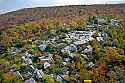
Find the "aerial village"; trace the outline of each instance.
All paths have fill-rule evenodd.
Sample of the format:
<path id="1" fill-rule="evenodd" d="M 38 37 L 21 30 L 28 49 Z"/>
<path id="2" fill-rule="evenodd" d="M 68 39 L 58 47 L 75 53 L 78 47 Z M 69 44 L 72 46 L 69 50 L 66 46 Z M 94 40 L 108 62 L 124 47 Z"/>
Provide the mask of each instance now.
<path id="1" fill-rule="evenodd" d="M 4 44 L 1 41 L 0 46 L 0 56 L 1 58 L 5 57 L 7 58 L 9 54 L 9 59 L 6 59 L 12 61 L 13 59 L 13 62 L 7 63 L 7 62 L 3 64 L 6 64 L 2 66 L 2 63 L 7 60 L 5 59 L 6 60 L 1 59 L 0 64 L 0 75 L 0 79 L 1 83 L 3 83 L 4 79 L 5 79 L 3 75 L 8 76 L 10 75 L 3 74 L 2 76 L 2 72 L 9 72 L 9 74 L 13 75 L 15 79 L 19 80 L 20 81 L 16 83 L 70 83 L 84 83 L 84 80 L 91 80 L 96 83 L 124 83 L 125 81 L 125 64 L 124 66 L 125 60 L 125 53 L 124 55 L 125 49 L 125 45 L 123 42 L 125 41 L 125 37 L 124 33 L 121 32 L 122 36 L 123 40 L 122 41 L 113 39 L 114 35 L 118 34 L 114 34 L 113 31 L 108 30 L 110 29 L 119 29 L 119 30 L 123 28 L 121 20 L 115 19 L 117 18 L 108 19 L 96 17 L 91 17 L 86 26 L 83 26 L 86 28 L 68 28 L 62 27 L 57 29 L 53 29 L 49 31 L 51 32 L 45 32 L 47 33 L 45 39 L 44 37 L 38 38 L 32 37 L 32 39 L 27 41 L 29 43 L 25 45 L 25 48 L 22 43 L 26 40 L 22 41 L 13 43 L 10 47 L 6 49 Z M 15 83 L 11 79 L 11 82 L 6 82 L 9 83 Z M 23 32 L 23 36 L 27 35 L 25 34 L 27 33 Z M 1 35 L 5 35 L 7 33 L 1 33 Z M 121 42 L 122 45 L 119 44 L 118 41 Z M 121 36 L 117 36 L 120 38 Z M 10 39 L 6 39 L 4 40 L 8 40 Z M 65 23 L 64 26 L 66 25 Z"/>

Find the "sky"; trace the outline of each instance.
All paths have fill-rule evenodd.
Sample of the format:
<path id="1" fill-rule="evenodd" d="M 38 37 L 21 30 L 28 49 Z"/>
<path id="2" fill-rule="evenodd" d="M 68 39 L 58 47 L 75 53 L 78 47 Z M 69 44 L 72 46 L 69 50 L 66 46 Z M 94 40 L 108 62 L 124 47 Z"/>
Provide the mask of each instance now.
<path id="1" fill-rule="evenodd" d="M 85 5 L 90 4 L 88 5 L 93 4 L 114 4 L 121 3 L 125 3 L 125 0 L 0 0 L 0 14 L 8 12 L 13 11 L 24 8 L 39 7 L 55 6 L 59 6 L 70 5 Z"/>

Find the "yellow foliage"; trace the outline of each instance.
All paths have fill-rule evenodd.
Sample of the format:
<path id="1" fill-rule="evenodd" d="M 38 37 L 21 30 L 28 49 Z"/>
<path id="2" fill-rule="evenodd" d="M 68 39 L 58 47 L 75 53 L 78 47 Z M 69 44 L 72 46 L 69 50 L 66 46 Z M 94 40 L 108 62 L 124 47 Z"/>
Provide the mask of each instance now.
<path id="1" fill-rule="evenodd" d="M 5 81 L 10 81 L 14 80 L 14 77 L 12 73 L 10 72 L 6 73 L 4 73 L 3 76 Z"/>
<path id="2" fill-rule="evenodd" d="M 4 59 L 0 59 L 0 66 L 5 66 L 9 65 L 9 62 L 8 61 Z"/>
<path id="3" fill-rule="evenodd" d="M 47 82 L 48 83 L 55 83 L 55 82 L 54 78 L 49 75 L 44 75 L 43 80 L 44 78 Z"/>

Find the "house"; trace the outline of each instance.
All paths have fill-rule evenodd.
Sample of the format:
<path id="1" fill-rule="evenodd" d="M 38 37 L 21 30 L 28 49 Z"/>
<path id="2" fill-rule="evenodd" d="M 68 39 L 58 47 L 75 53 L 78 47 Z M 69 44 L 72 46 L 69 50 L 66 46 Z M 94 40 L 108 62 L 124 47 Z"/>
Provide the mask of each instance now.
<path id="1" fill-rule="evenodd" d="M 67 63 L 68 62 L 62 62 L 62 64 L 64 67 Z"/>
<path id="2" fill-rule="evenodd" d="M 16 71 L 19 76 L 20 76 L 23 81 L 24 79 L 22 75 L 21 75 L 19 71 Z"/>
<path id="3" fill-rule="evenodd" d="M 0 54 L 3 54 L 5 52 L 5 48 L 4 44 L 0 42 Z"/>
<path id="4" fill-rule="evenodd" d="M 109 35 L 105 32 L 101 32 L 101 37 L 107 38 L 108 36 Z"/>
<path id="5" fill-rule="evenodd" d="M 65 43 L 59 43 L 54 46 L 57 47 L 59 49 L 61 49 L 67 46 L 67 44 Z"/>
<path id="6" fill-rule="evenodd" d="M 87 68 L 91 68 L 96 65 L 92 62 L 88 62 L 90 63 L 86 64 L 86 65 Z"/>
<path id="7" fill-rule="evenodd" d="M 52 59 L 53 54 L 49 54 L 45 56 L 37 57 L 42 61 L 49 61 L 53 59 L 53 57 Z"/>
<path id="8" fill-rule="evenodd" d="M 65 58 L 64 57 L 64 61 L 68 62 L 72 59 L 69 57 Z"/>
<path id="9" fill-rule="evenodd" d="M 72 58 L 78 55 L 74 53 L 70 53 L 69 57 L 70 56 Z"/>
<path id="10" fill-rule="evenodd" d="M 79 45 L 87 43 L 89 40 L 87 39 L 82 40 L 73 42 L 75 45 Z"/>
<path id="11" fill-rule="evenodd" d="M 12 51 L 11 54 L 12 56 L 16 56 L 16 52 L 14 51 Z"/>
<path id="12" fill-rule="evenodd" d="M 94 28 L 94 25 L 87 25 L 87 28 Z"/>
<path id="13" fill-rule="evenodd" d="M 103 41 L 103 38 L 101 37 L 96 37 L 96 39 L 98 42 Z"/>
<path id="14" fill-rule="evenodd" d="M 77 47 L 73 44 L 72 44 L 68 47 L 71 52 L 77 51 Z"/>
<path id="15" fill-rule="evenodd" d="M 83 53 L 86 54 L 92 54 L 93 48 L 89 45 L 84 49 Z"/>
<path id="16" fill-rule="evenodd" d="M 24 56 L 22 56 L 22 62 L 23 60 L 22 64 L 32 64 L 32 60 L 31 59 Z"/>
<path id="17" fill-rule="evenodd" d="M 95 39 L 93 37 L 89 37 L 88 40 L 91 41 Z"/>
<path id="18" fill-rule="evenodd" d="M 98 37 L 96 37 L 96 39 L 98 42 L 103 41 L 103 39 L 108 37 L 108 34 L 105 32 L 100 32 L 99 34 L 98 32 Z"/>
<path id="19" fill-rule="evenodd" d="M 73 40 L 68 37 L 67 37 L 63 40 L 69 43 L 73 42 L 71 41 Z"/>
<path id="20" fill-rule="evenodd" d="M 40 52 L 41 51 L 45 51 L 45 50 L 47 46 L 46 44 L 41 44 L 39 47 Z"/>
<path id="21" fill-rule="evenodd" d="M 51 44 L 50 40 L 45 40 L 47 41 L 44 40 L 40 42 L 43 44 L 39 45 L 39 50 L 41 51 L 45 51 L 45 50 L 49 43 L 50 44 Z"/>
<path id="22" fill-rule="evenodd" d="M 69 44 L 71 45 L 67 46 L 61 50 L 62 53 L 66 53 L 65 52 L 70 54 L 70 52 L 72 52 L 77 51 L 77 47 L 73 44 Z"/>
<path id="23" fill-rule="evenodd" d="M 69 83 L 68 75 L 57 75 L 57 77 L 56 78 L 59 83 Z"/>
<path id="24" fill-rule="evenodd" d="M 117 48 L 117 44 L 114 42 L 112 42 L 112 46 L 113 48 Z"/>
<path id="25" fill-rule="evenodd" d="M 27 80 L 23 83 L 38 83 L 33 79 L 35 78 L 31 78 Z"/>
<path id="26" fill-rule="evenodd" d="M 29 58 L 33 56 L 33 55 L 28 53 L 27 51 L 25 55 L 25 56 Z"/>
<path id="27" fill-rule="evenodd" d="M 11 54 L 14 58 L 18 52 L 20 52 L 22 51 L 17 48 L 13 47 L 11 47 Z"/>
<path id="28" fill-rule="evenodd" d="M 50 39 L 51 42 L 54 43 L 56 43 L 54 42 L 60 38 L 57 36 L 55 37 Z"/>
<path id="29" fill-rule="evenodd" d="M 46 49 L 47 45 L 43 44 L 42 43 L 39 47 L 40 52 L 41 51 L 44 51 Z"/>
<path id="30" fill-rule="evenodd" d="M 82 57 L 88 60 L 89 59 L 87 55 L 83 54 L 81 54 Z"/>
<path id="31" fill-rule="evenodd" d="M 44 69 L 46 69 L 51 66 L 50 65 L 48 62 L 45 62 L 44 65 Z"/>
<path id="32" fill-rule="evenodd" d="M 51 58 L 47 57 L 42 58 L 44 57 L 40 57 L 38 58 L 42 61 L 49 61 L 50 59 Z"/>
<path id="33" fill-rule="evenodd" d="M 114 26 L 119 26 L 119 24 L 118 20 L 114 19 L 111 19 L 111 25 Z"/>
<path id="34" fill-rule="evenodd" d="M 107 24 L 107 20 L 100 18 L 98 18 L 98 24 L 102 25 L 106 25 Z"/>
<path id="35" fill-rule="evenodd" d="M 43 71 L 41 70 L 35 69 L 34 74 L 33 72 L 33 76 L 35 79 L 39 79 L 43 77 L 44 75 Z"/>
<path id="36" fill-rule="evenodd" d="M 69 34 L 67 35 L 69 35 L 71 39 L 80 39 L 80 37 L 84 37 L 84 38 L 92 36 L 95 32 L 96 31 L 90 32 L 92 31 L 75 31 L 73 32 L 69 32 Z"/>
<path id="37" fill-rule="evenodd" d="M 101 27 L 103 26 L 99 24 L 98 23 L 98 27 L 102 28 Z"/>
<path id="38" fill-rule="evenodd" d="M 80 34 L 79 35 L 79 36 L 75 42 L 73 43 L 77 45 L 84 44 L 88 42 L 93 40 L 95 38 L 91 37 L 95 32 L 96 31 L 90 32 L 92 31 L 83 31 L 81 32 L 76 32 L 78 33 L 82 33 Z"/>
<path id="39" fill-rule="evenodd" d="M 35 70 L 34 66 L 32 65 L 29 66 L 34 70 Z"/>
<path id="40" fill-rule="evenodd" d="M 63 83 L 62 80 L 63 82 L 63 78 L 59 75 L 57 75 L 56 78 L 59 83 Z"/>
<path id="41" fill-rule="evenodd" d="M 99 37 L 103 37 L 104 38 L 108 37 L 108 34 L 105 32 L 99 32 L 98 35 Z"/>

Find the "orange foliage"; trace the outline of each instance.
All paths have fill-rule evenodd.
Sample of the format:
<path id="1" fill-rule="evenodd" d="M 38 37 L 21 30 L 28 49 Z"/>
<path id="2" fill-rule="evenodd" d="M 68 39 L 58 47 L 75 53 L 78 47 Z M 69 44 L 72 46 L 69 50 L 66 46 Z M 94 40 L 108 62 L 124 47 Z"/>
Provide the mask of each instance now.
<path id="1" fill-rule="evenodd" d="M 105 65 L 102 63 L 100 63 L 98 69 L 99 73 L 99 77 L 102 78 L 104 77 L 105 73 Z"/>
<path id="2" fill-rule="evenodd" d="M 14 78 L 13 74 L 10 72 L 6 73 L 3 74 L 4 79 L 8 81 L 12 81 Z"/>
<path id="3" fill-rule="evenodd" d="M 118 51 L 113 48 L 109 47 L 106 54 L 107 54 L 107 59 L 110 60 L 115 60 L 117 56 L 118 53 L 116 52 Z"/>

